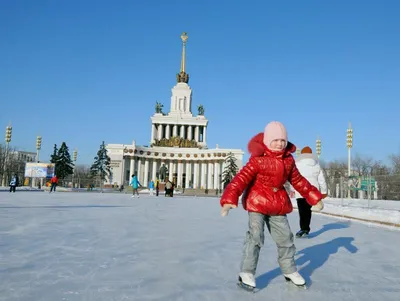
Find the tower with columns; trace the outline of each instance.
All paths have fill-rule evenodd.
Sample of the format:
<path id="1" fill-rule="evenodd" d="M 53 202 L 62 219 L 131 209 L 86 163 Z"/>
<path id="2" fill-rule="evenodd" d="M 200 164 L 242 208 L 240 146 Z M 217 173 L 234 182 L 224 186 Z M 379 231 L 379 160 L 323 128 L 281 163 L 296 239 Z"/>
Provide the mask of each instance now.
<path id="1" fill-rule="evenodd" d="M 132 175 L 136 174 L 142 185 L 147 187 L 151 181 L 159 177 L 159 169 L 164 165 L 168 168 L 167 176 L 169 180 L 174 182 L 177 188 L 210 189 L 222 189 L 221 176 L 225 166 L 225 159 L 230 151 L 236 156 L 238 168 L 242 166 L 244 152 L 239 149 L 220 149 L 217 144 L 215 149 L 208 148 L 206 139 L 208 122 L 204 115 L 204 110 L 202 106 L 198 106 L 198 113 L 195 117 L 192 112 L 192 90 L 188 84 L 190 75 L 186 73 L 186 46 L 188 37 L 185 32 L 181 35 L 182 45 L 182 54 L 180 71 L 176 76 L 177 83 L 172 89 L 170 105 L 170 111 L 166 114 L 158 110 L 151 118 L 151 127 L 150 146 L 137 146 L 134 140 L 132 144 L 107 144 L 108 154 L 111 158 L 111 166 L 113 173 L 113 183 L 105 183 L 108 184 L 127 185 Z"/>

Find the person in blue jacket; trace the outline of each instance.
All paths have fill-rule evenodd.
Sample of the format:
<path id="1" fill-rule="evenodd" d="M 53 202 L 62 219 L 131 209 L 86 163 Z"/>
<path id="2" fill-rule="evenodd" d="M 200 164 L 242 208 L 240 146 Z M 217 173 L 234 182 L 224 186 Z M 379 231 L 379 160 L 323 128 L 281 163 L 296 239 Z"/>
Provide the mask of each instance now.
<path id="1" fill-rule="evenodd" d="M 152 179 L 149 185 L 149 192 L 150 196 L 153 196 L 154 194 L 154 187 L 155 185 L 153 180 Z"/>
<path id="2" fill-rule="evenodd" d="M 135 174 L 133 174 L 132 177 L 130 184 L 132 186 L 133 192 L 132 198 L 134 198 L 136 192 L 138 198 L 139 198 L 138 187 L 141 186 L 142 186 L 137 178 Z"/>
<path id="3" fill-rule="evenodd" d="M 14 175 L 11 180 L 9 185 L 10 187 L 10 194 L 11 192 L 15 193 L 16 189 L 16 188 L 19 184 L 19 180 L 17 174 L 14 174 Z"/>

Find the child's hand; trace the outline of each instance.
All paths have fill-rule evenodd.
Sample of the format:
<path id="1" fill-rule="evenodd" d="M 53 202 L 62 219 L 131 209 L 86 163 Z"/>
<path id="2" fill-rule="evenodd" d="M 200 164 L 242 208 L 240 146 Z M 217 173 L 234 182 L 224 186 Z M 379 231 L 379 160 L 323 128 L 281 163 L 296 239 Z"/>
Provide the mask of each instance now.
<path id="1" fill-rule="evenodd" d="M 315 205 L 311 207 L 311 210 L 315 212 L 319 212 L 319 211 L 323 210 L 324 206 L 324 204 L 322 200 L 320 201 Z"/>
<path id="2" fill-rule="evenodd" d="M 224 204 L 221 211 L 221 216 L 223 216 L 223 217 L 228 215 L 229 214 L 229 210 L 232 209 L 236 208 L 237 206 L 230 204 Z"/>

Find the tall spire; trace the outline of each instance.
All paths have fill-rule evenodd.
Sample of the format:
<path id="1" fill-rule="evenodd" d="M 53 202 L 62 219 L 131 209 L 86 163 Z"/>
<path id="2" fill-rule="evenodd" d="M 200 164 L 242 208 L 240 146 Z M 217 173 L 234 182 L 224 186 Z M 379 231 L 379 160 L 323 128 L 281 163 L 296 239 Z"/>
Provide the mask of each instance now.
<path id="1" fill-rule="evenodd" d="M 181 64 L 180 73 L 177 74 L 177 82 L 180 83 L 180 82 L 184 83 L 188 83 L 189 79 L 189 75 L 185 72 L 186 64 L 186 44 L 188 37 L 187 33 L 185 32 L 183 32 L 181 36 L 182 44 L 182 53 Z"/>

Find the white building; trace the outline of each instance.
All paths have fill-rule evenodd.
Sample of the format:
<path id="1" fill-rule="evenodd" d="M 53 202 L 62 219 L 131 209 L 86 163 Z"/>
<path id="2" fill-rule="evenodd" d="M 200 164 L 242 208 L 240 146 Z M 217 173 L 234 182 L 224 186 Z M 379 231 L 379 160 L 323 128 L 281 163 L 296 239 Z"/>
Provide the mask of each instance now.
<path id="1" fill-rule="evenodd" d="M 32 152 L 16 150 L 10 152 L 10 155 L 14 156 L 15 159 L 20 160 L 24 162 L 36 162 L 37 154 L 36 152 Z"/>
<path id="2" fill-rule="evenodd" d="M 185 56 L 187 36 L 184 32 L 181 37 L 183 44 L 181 67 L 180 72 L 177 76 L 177 83 L 172 89 L 170 110 L 169 114 L 162 113 L 162 106 L 157 106 L 156 112 L 151 118 L 151 146 L 137 146 L 134 140 L 132 144 L 110 144 L 106 146 L 110 157 L 113 176 L 107 184 L 127 185 L 132 175 L 136 174 L 142 186 L 148 186 L 151 180 L 158 178 L 160 167 L 164 165 L 168 168 L 167 176 L 169 180 L 174 182 L 178 188 L 182 187 L 198 189 L 222 189 L 221 176 L 225 166 L 225 159 L 231 151 L 237 159 L 236 163 L 240 169 L 243 163 L 243 151 L 239 149 L 221 149 L 217 146 L 214 150 L 207 147 L 207 131 L 208 121 L 205 117 L 203 108 L 199 105 L 197 117 L 192 114 L 192 90 L 188 84 L 189 76 L 185 71 L 186 60 Z"/>

